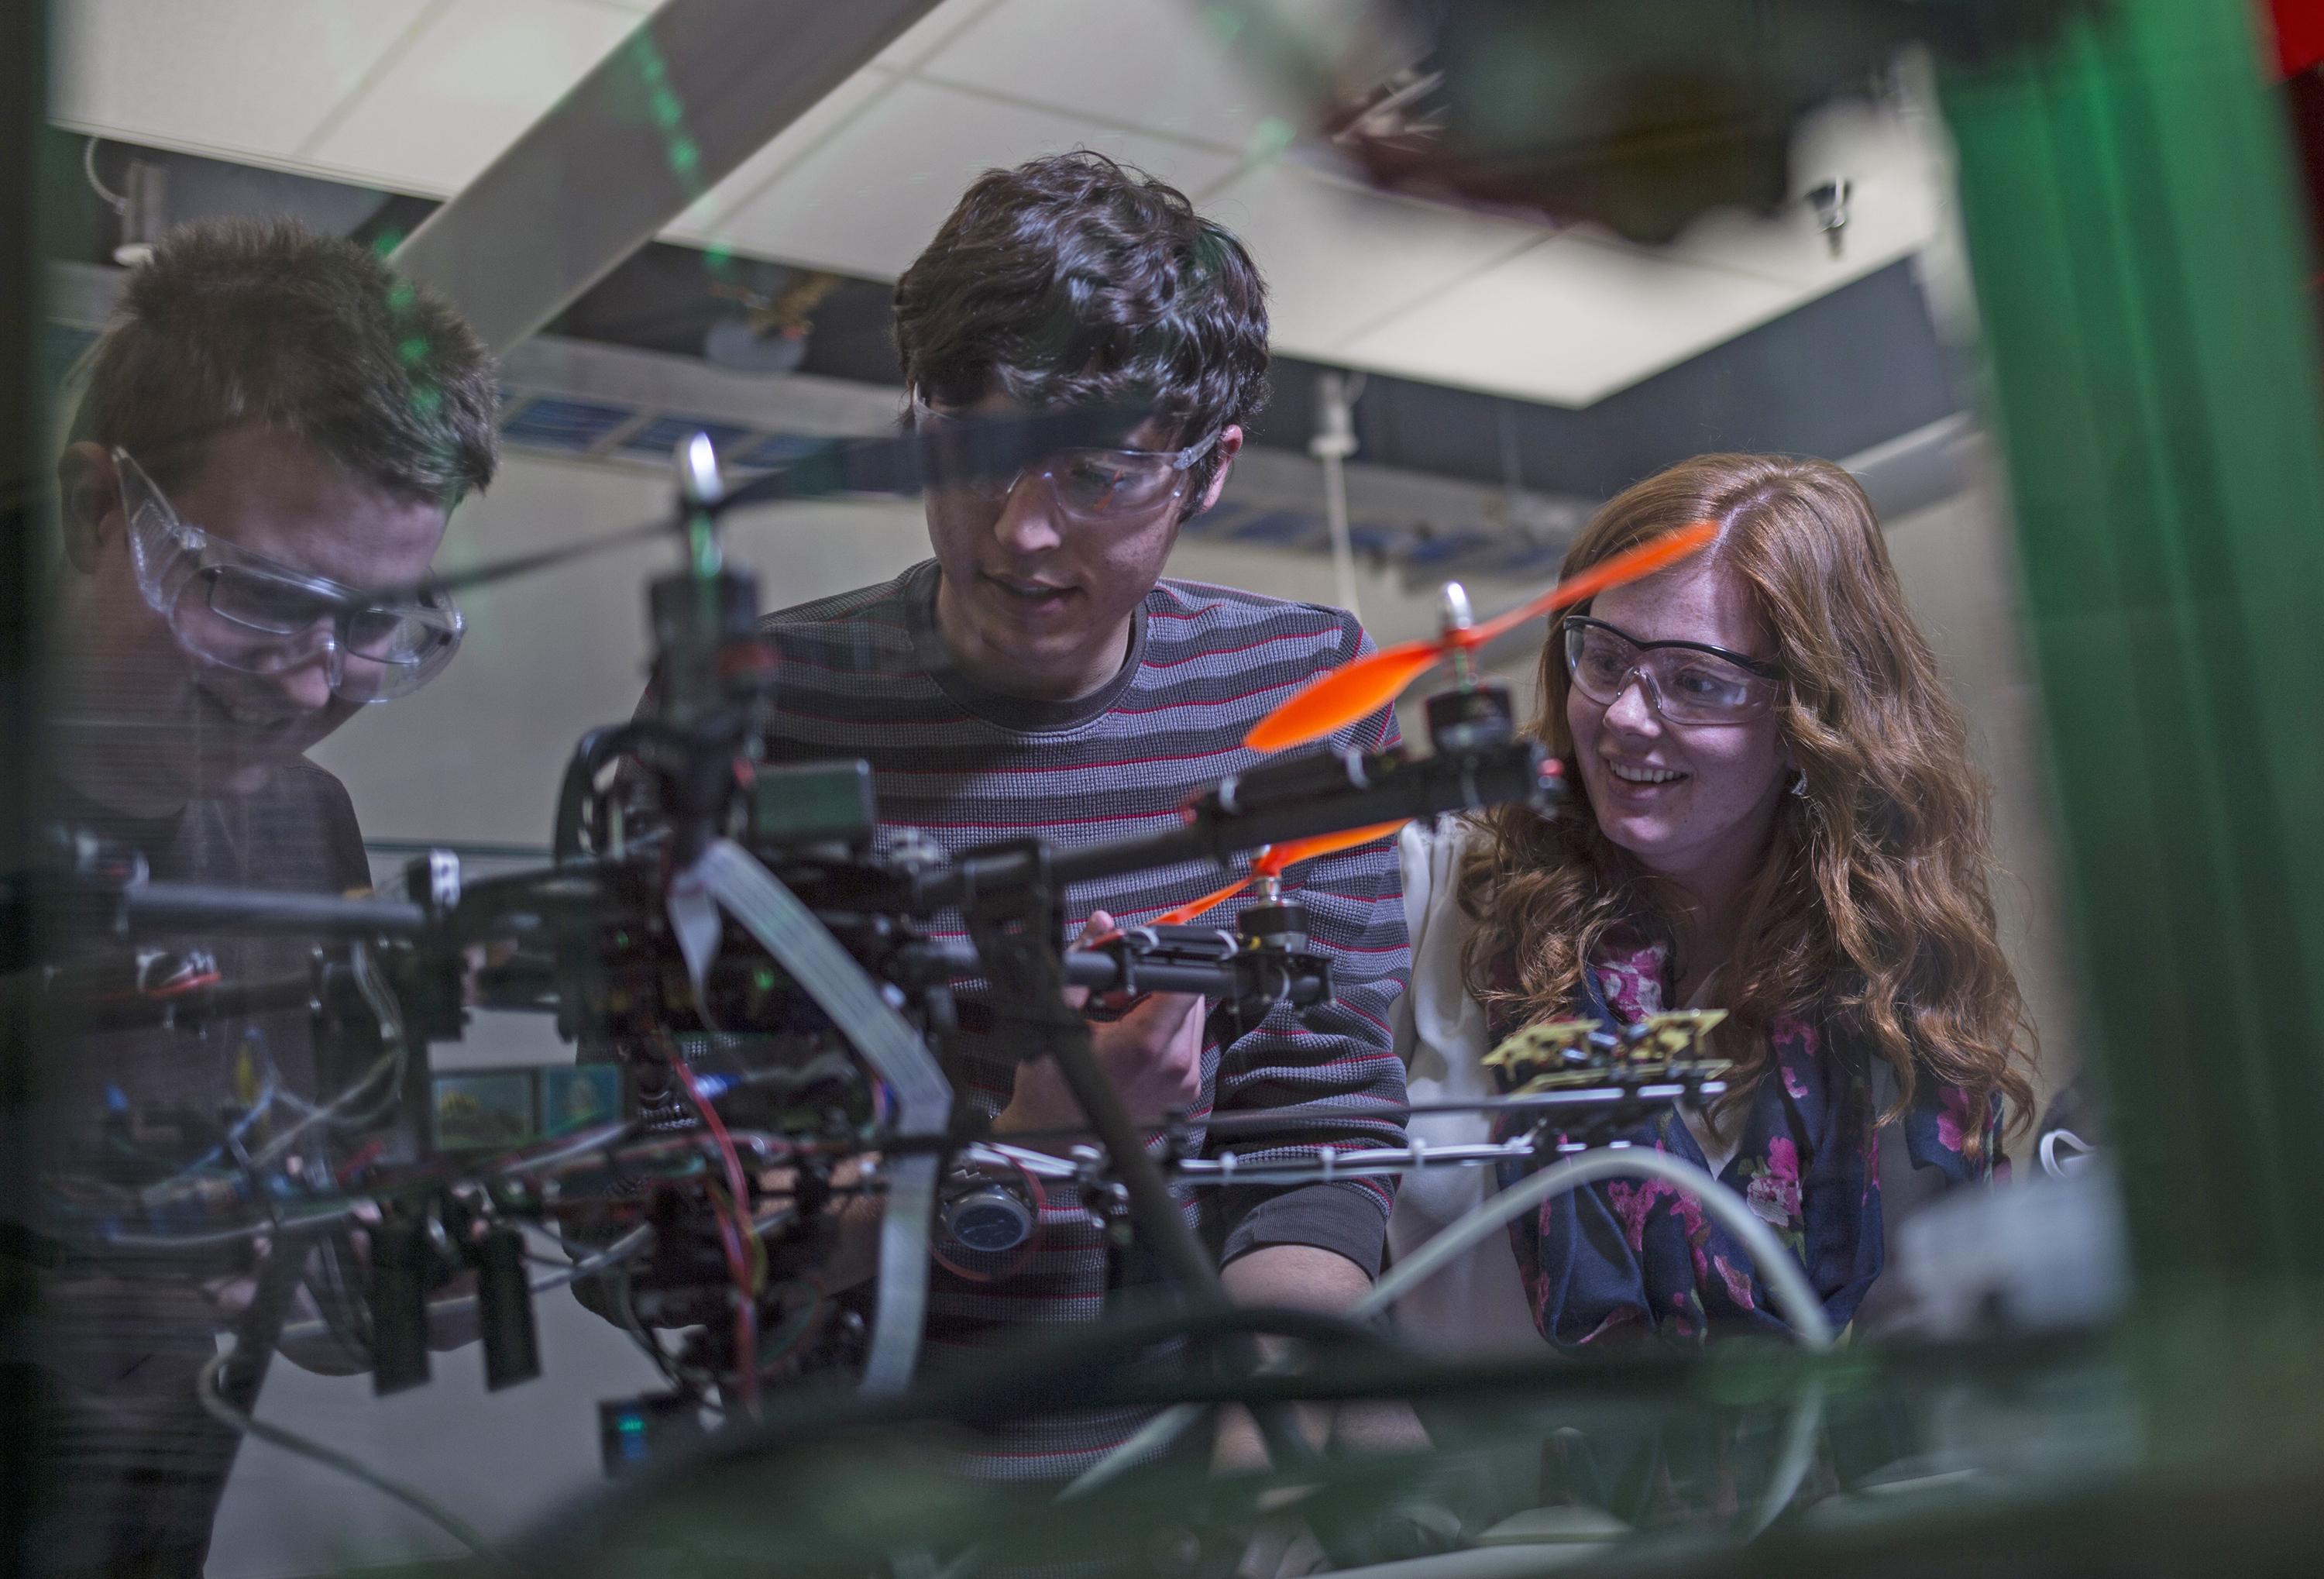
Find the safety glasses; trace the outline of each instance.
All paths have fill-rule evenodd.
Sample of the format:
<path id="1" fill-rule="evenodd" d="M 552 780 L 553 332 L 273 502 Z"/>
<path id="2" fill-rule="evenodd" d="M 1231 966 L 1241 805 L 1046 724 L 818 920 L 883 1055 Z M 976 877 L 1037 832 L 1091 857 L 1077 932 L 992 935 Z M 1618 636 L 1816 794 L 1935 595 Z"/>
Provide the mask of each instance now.
<path id="1" fill-rule="evenodd" d="M 332 692 L 345 700 L 365 704 L 387 701 L 420 688 L 449 662 L 461 641 L 465 622 L 447 594 L 430 591 L 410 602 L 382 602 L 358 589 L 310 575 L 224 540 L 183 521 L 161 490 L 124 450 L 112 451 L 121 482 L 134 567 L 143 598 L 168 623 L 184 651 L 203 661 L 256 675 L 281 673 L 318 661 L 324 663 Z"/>
<path id="2" fill-rule="evenodd" d="M 1011 474 L 978 476 L 966 466 L 949 472 L 945 465 L 945 449 L 963 441 L 971 425 L 936 412 L 916 396 L 913 405 L 913 425 L 931 440 L 933 470 L 937 488 L 964 493 L 997 505 L 1005 501 L 1028 476 L 1039 477 L 1065 517 L 1085 525 L 1119 524 L 1143 520 L 1183 500 L 1191 484 L 1191 470 L 1217 446 L 1217 432 L 1182 450 L 1169 452 L 1120 448 L 1075 448 L 1062 450 Z"/>
<path id="3" fill-rule="evenodd" d="M 1610 706 L 1636 674 L 1641 679 L 1647 702 L 1665 721 L 1683 725 L 1722 725 L 1740 722 L 1766 711 L 1781 690 L 1781 668 L 1708 644 L 1677 641 L 1639 642 L 1609 623 L 1586 615 L 1569 615 L 1561 623 L 1567 670 L 1575 689 L 1593 702 Z"/>

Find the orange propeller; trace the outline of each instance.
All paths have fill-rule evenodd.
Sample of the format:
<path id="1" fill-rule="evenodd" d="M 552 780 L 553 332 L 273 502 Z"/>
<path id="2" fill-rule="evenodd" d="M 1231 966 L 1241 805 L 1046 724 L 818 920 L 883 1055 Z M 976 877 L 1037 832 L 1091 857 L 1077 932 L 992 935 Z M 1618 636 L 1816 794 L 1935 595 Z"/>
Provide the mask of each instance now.
<path id="1" fill-rule="evenodd" d="M 1483 623 L 1450 630 L 1438 637 L 1408 642 L 1380 650 L 1322 676 L 1275 708 L 1250 732 L 1243 743 L 1255 750 L 1273 752 L 1318 740 L 1361 719 L 1394 700 L 1412 681 L 1453 652 L 1480 647 L 1518 625 L 1655 572 L 1708 546 L 1717 535 L 1717 522 L 1703 522 L 1675 531 L 1612 557 L 1556 586 L 1540 596 Z"/>
<path id="2" fill-rule="evenodd" d="M 1236 895 L 1258 880 L 1279 876 L 1293 864 L 1323 855 L 1351 849 L 1398 831 L 1406 818 L 1288 842 L 1263 849 L 1244 878 L 1156 918 L 1153 925 L 1184 925 Z"/>

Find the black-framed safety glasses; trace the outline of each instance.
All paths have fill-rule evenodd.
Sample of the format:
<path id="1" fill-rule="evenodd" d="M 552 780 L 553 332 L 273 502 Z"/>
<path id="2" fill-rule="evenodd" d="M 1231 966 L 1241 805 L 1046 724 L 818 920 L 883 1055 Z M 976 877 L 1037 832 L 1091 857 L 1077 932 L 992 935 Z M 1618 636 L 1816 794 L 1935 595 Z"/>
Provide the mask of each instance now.
<path id="1" fill-rule="evenodd" d="M 1683 641 L 1640 642 L 1615 626 L 1589 615 L 1567 615 L 1561 627 L 1567 671 L 1574 688 L 1593 702 L 1610 706 L 1637 676 L 1648 703 L 1663 719 L 1674 724 L 1722 725 L 1740 722 L 1767 711 L 1780 694 L 1784 674 L 1778 665 L 1704 643 Z"/>

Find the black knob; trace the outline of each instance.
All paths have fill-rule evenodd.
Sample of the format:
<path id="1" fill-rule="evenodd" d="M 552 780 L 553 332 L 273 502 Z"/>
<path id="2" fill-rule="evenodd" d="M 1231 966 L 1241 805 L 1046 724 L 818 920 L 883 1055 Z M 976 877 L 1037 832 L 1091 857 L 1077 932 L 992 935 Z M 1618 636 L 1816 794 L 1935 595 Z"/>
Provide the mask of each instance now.
<path id="1" fill-rule="evenodd" d="M 1429 736 L 1437 752 L 1465 752 L 1508 742 L 1514 731 L 1513 705 L 1507 687 L 1497 684 L 1482 684 L 1471 688 L 1458 688 L 1429 697 L 1425 705 Z"/>
<path id="2" fill-rule="evenodd" d="M 1246 946 L 1304 951 L 1307 943 L 1307 911 L 1297 900 L 1276 899 L 1259 900 L 1246 906 L 1238 916 L 1238 930 Z"/>

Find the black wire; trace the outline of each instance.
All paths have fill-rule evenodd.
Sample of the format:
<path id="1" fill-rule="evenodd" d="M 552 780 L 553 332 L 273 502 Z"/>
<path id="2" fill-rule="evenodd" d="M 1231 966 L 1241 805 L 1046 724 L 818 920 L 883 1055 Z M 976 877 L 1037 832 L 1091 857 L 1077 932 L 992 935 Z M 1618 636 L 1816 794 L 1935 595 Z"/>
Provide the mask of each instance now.
<path id="1" fill-rule="evenodd" d="M 561 1579 L 588 1569 L 619 1531 L 666 1493 L 702 1494 L 705 1478 L 724 1472 L 751 1473 L 755 1485 L 771 1460 L 819 1446 L 844 1434 L 918 1421 L 945 1420 L 978 1427 L 1069 1408 L 1084 1408 L 1137 1357 L 1174 1341 L 1192 1344 L 1250 1335 L 1286 1336 L 1330 1349 L 1401 1354 L 1404 1347 L 1367 1325 L 1314 1311 L 1233 1306 L 1192 1311 L 1170 1309 L 1093 1325 L 1069 1335 L 996 1348 L 976 1372 L 899 1396 L 803 1395 L 776 1403 L 760 1418 L 714 1435 L 693 1449 L 637 1471 L 614 1491 L 556 1517 L 516 1547 L 520 1567 Z"/>

